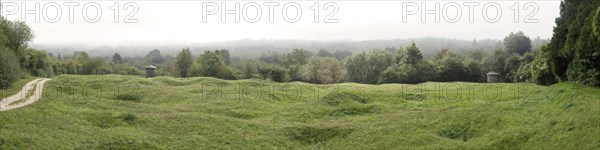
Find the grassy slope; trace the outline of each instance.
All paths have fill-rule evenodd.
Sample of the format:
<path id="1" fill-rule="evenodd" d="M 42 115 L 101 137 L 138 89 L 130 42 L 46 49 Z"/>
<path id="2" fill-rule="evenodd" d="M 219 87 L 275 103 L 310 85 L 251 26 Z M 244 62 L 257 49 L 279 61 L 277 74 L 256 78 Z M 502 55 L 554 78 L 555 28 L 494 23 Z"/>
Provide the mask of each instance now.
<path id="1" fill-rule="evenodd" d="M 227 81 L 210 78 L 198 78 L 180 79 L 161 77 L 148 79 L 128 76 L 70 76 L 62 75 L 47 83 L 43 99 L 27 107 L 0 113 L 0 149 L 23 148 L 126 148 L 130 149 L 147 148 L 174 149 L 188 148 L 249 149 L 294 148 L 309 149 L 317 148 L 334 149 L 429 148 L 529 148 L 556 149 L 568 148 L 599 149 L 600 144 L 600 89 L 566 83 L 562 83 L 547 87 L 525 84 L 426 83 L 418 85 L 389 84 L 385 85 L 366 85 L 350 83 L 322 86 L 301 83 L 283 84 L 254 80 Z M 213 85 L 225 85 L 218 89 Z"/>

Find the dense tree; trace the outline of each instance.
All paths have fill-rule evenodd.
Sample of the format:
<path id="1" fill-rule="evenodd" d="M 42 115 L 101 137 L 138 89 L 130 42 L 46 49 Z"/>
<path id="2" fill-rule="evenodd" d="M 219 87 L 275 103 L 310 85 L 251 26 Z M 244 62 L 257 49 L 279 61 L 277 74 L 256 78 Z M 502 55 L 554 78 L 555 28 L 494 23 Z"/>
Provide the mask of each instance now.
<path id="1" fill-rule="evenodd" d="M 414 65 L 422 61 L 423 59 L 423 57 L 421 51 L 417 48 L 415 43 L 413 42 L 411 45 L 405 48 L 405 54 L 406 58 L 404 59 L 404 63 L 410 64 Z"/>
<path id="2" fill-rule="evenodd" d="M 541 55 L 548 55 L 539 58 L 548 58 L 548 64 L 556 78 L 557 76 L 557 81 L 567 81 L 567 80 L 589 85 L 600 86 L 600 39 L 597 35 L 598 29 L 594 30 L 594 27 L 599 27 L 593 22 L 597 22 L 597 14 L 600 5 L 600 1 L 594 0 L 563 0 L 560 6 L 560 17 L 555 20 L 556 24 L 551 42 Z M 537 63 L 546 62 L 545 61 L 536 61 Z"/>
<path id="3" fill-rule="evenodd" d="M 347 71 L 347 77 L 348 81 L 362 83 L 377 83 L 380 73 L 385 70 L 394 63 L 394 55 L 390 54 L 390 52 L 383 50 L 373 50 L 373 51 L 357 53 L 349 57 L 344 60 L 344 65 Z"/>
<path id="4" fill-rule="evenodd" d="M 504 38 L 504 47 L 507 52 L 516 54 L 521 55 L 525 53 L 530 51 L 532 47 L 531 44 L 531 39 L 527 36 L 521 31 L 519 31 L 516 33 L 511 32 L 508 36 Z"/>
<path id="5" fill-rule="evenodd" d="M 284 59 L 282 55 L 281 55 L 276 52 L 273 52 L 269 55 L 264 55 L 259 58 L 259 60 L 266 63 L 275 64 L 281 64 L 283 63 L 283 59 Z"/>
<path id="6" fill-rule="evenodd" d="M 216 50 L 215 53 L 219 55 L 221 59 L 222 61 L 223 59 L 224 64 L 228 66 L 231 65 L 231 57 L 229 51 L 225 49 L 220 49 L 222 50 Z"/>
<path id="7" fill-rule="evenodd" d="M 504 81 L 509 81 L 514 82 L 519 81 L 522 77 L 517 76 L 517 72 L 521 65 L 522 64 L 521 59 L 522 59 L 521 56 L 520 56 L 516 54 L 509 54 L 507 58 L 504 61 L 504 71 L 503 69 L 504 75 L 502 76 L 504 79 Z"/>
<path id="8" fill-rule="evenodd" d="M 189 71 L 193 64 L 193 60 L 192 55 L 189 49 L 190 48 L 185 48 L 180 52 L 179 52 L 176 59 L 176 63 L 179 71 L 179 76 L 184 78 L 188 76 L 189 75 Z"/>
<path id="9" fill-rule="evenodd" d="M 28 25 L 25 24 L 25 22 L 19 21 L 9 21 L 3 18 L 3 17 L 1 18 L 0 19 L 0 23 L 1 29 L 5 39 L 4 39 L 6 43 L 3 43 L 10 49 L 14 51 L 17 55 L 22 54 L 18 51 L 22 47 L 26 47 L 28 42 L 29 42 L 35 38 L 35 35 Z"/>
<path id="10" fill-rule="evenodd" d="M 437 73 L 436 81 L 448 82 L 449 81 L 464 81 L 466 80 L 465 76 L 467 72 L 467 70 L 465 66 L 464 68 L 463 62 L 463 58 L 458 57 L 457 55 L 453 53 L 448 49 L 444 49 L 439 53 L 437 54 L 433 61 L 435 66 L 435 69 Z"/>
<path id="11" fill-rule="evenodd" d="M 231 70 L 225 64 L 220 55 L 217 51 L 213 52 L 209 51 L 205 51 L 198 59 L 195 69 L 193 73 L 194 76 L 203 76 L 214 77 L 224 79 L 235 79 L 235 78 Z"/>
<path id="12" fill-rule="evenodd" d="M 50 65 L 49 57 L 47 53 L 43 51 L 39 51 L 34 49 L 27 48 L 23 50 L 20 50 L 22 54 L 21 63 L 21 67 L 30 74 L 35 76 L 46 77 L 53 76 L 54 74 L 52 69 Z"/>
<path id="13" fill-rule="evenodd" d="M 600 5 L 596 10 L 593 20 L 593 24 L 592 24 L 594 36 L 595 34 L 599 40 L 600 38 Z"/>
<path id="14" fill-rule="evenodd" d="M 413 84 L 425 82 L 431 80 L 434 75 L 433 66 L 428 62 L 423 60 L 422 54 L 414 42 L 403 50 L 405 51 L 400 51 L 396 50 L 396 52 L 401 54 L 391 55 L 391 59 L 396 61 L 396 63 L 388 67 L 383 71 L 378 79 L 378 83 L 406 83 Z"/>
<path id="15" fill-rule="evenodd" d="M 12 50 L 11 52 L 7 47 L 0 47 L 0 89 L 5 89 L 10 87 L 14 82 L 18 80 L 20 75 L 21 71 L 18 61 Z"/>
<path id="16" fill-rule="evenodd" d="M 324 57 L 332 57 L 333 55 L 328 51 L 324 49 L 320 49 L 317 54 L 317 56 Z"/>
<path id="17" fill-rule="evenodd" d="M 341 82 L 343 77 L 343 65 L 336 59 L 332 57 L 316 57 L 312 56 L 314 57 L 309 58 L 308 63 L 304 66 L 306 81 L 312 83 L 327 84 Z"/>
<path id="18" fill-rule="evenodd" d="M 549 85 L 555 83 L 556 83 L 556 79 L 550 67 L 550 63 L 548 58 L 548 55 L 540 54 L 535 59 L 530 65 L 531 73 L 531 81 L 544 85 Z M 541 52 L 545 52 L 547 48 L 548 47 L 544 46 L 541 48 Z"/>
<path id="19" fill-rule="evenodd" d="M 242 73 L 241 78 L 246 79 L 257 78 L 259 77 L 257 65 L 257 62 L 249 60 L 243 63 L 241 67 L 242 67 L 241 69 Z"/>
<path id="20" fill-rule="evenodd" d="M 289 81 L 289 76 L 286 69 L 280 66 L 271 64 L 259 64 L 257 70 L 261 77 L 261 79 L 268 79 L 277 82 L 285 82 Z"/>
<path id="21" fill-rule="evenodd" d="M 103 65 L 105 65 L 105 61 L 102 58 L 98 57 L 94 57 L 96 58 L 91 58 L 90 60 L 83 62 L 82 74 L 86 75 L 105 74 L 109 74 L 111 73 L 109 69 Z"/>
<path id="22" fill-rule="evenodd" d="M 308 58 L 312 56 L 312 53 L 308 51 L 301 49 L 294 49 L 291 53 L 287 54 L 285 58 L 284 59 L 283 65 L 286 66 L 299 65 L 303 65 L 307 63 L 308 62 Z"/>
<path id="23" fill-rule="evenodd" d="M 467 59 L 463 61 L 466 70 L 464 76 L 463 74 L 464 80 L 461 81 L 465 81 L 476 82 L 481 82 L 486 81 L 486 78 L 485 73 L 487 73 L 483 71 L 482 63 L 480 61 L 471 59 Z"/>
<path id="24" fill-rule="evenodd" d="M 381 83 L 399 83 L 416 84 L 425 82 L 430 80 L 433 75 L 433 69 L 432 65 L 424 61 L 420 63 L 395 65 L 389 67 L 383 71 L 381 76 L 378 82 Z"/>
<path id="25" fill-rule="evenodd" d="M 440 60 L 446 58 L 454 58 L 458 56 L 455 54 L 450 50 L 446 48 L 442 49 L 434 58 L 434 60 Z"/>
<path id="26" fill-rule="evenodd" d="M 332 56 L 339 60 L 343 60 L 349 56 L 353 55 L 351 54 L 353 53 L 349 51 L 345 51 L 337 50 L 333 52 Z"/>
<path id="27" fill-rule="evenodd" d="M 176 60 L 172 59 L 167 61 L 166 61 L 161 68 L 157 68 L 157 75 L 170 76 L 172 76 L 177 77 L 181 75 L 181 73 L 178 68 L 178 66 L 176 62 Z"/>
<path id="28" fill-rule="evenodd" d="M 145 56 L 145 58 L 148 62 L 149 63 L 156 65 L 161 64 L 165 61 L 165 58 L 162 56 L 160 51 L 156 49 L 155 49 L 151 51 Z"/>
<path id="29" fill-rule="evenodd" d="M 482 61 L 484 57 L 485 58 L 488 54 L 482 49 L 475 49 L 473 50 L 467 51 L 465 57 L 478 61 Z"/>
<path id="30" fill-rule="evenodd" d="M 486 56 L 483 60 L 483 64 L 484 68 L 483 67 L 484 72 L 489 72 L 493 71 L 499 73 L 501 77 L 504 77 L 506 73 L 505 70 L 505 61 L 510 55 L 510 54 L 500 48 L 495 48 L 497 49 L 493 51 L 492 54 L 487 57 Z"/>
<path id="31" fill-rule="evenodd" d="M 46 77 L 47 67 L 42 70 L 35 68 L 27 68 L 30 67 L 45 67 L 47 62 L 47 53 L 45 58 L 41 58 L 42 54 L 34 50 L 27 48 L 27 45 L 35 36 L 32 30 L 24 22 L 18 21 L 9 21 L 0 15 L 0 47 L 1 51 L 0 55 L 0 87 L 6 87 L 10 85 L 14 82 L 22 75 L 23 71 L 38 73 Z"/>
<path id="32" fill-rule="evenodd" d="M 531 39 L 525 35 L 522 31 L 520 31 L 516 33 L 511 33 L 506 37 L 504 39 L 505 50 L 510 53 L 515 53 L 521 55 L 525 53 L 530 51 L 532 46 L 531 45 Z"/>
<path id="33" fill-rule="evenodd" d="M 123 60 L 120 54 L 116 53 L 112 56 L 112 62 L 118 64 L 122 64 L 123 62 Z"/>
<path id="34" fill-rule="evenodd" d="M 305 78 L 304 73 L 306 71 L 304 67 L 304 65 L 294 64 L 296 65 L 291 65 L 286 68 L 288 68 L 288 72 L 291 81 L 304 81 Z"/>
<path id="35" fill-rule="evenodd" d="M 283 59 L 282 66 L 288 69 L 287 73 L 292 81 L 302 81 L 304 77 L 303 73 L 304 71 L 302 66 L 308 63 L 308 59 L 312 56 L 312 53 L 308 51 L 301 49 L 295 49 L 290 53 L 285 55 Z"/>

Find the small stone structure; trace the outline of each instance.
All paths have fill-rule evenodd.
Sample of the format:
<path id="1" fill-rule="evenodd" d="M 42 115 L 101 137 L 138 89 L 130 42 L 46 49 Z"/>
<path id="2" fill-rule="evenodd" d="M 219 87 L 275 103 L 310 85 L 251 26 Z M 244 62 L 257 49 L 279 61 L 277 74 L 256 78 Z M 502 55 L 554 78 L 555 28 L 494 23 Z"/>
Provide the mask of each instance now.
<path id="1" fill-rule="evenodd" d="M 155 77 L 155 71 L 156 67 L 152 65 L 147 66 L 145 67 L 146 71 L 146 77 L 148 78 Z"/>
<path id="2" fill-rule="evenodd" d="M 498 82 L 500 74 L 496 72 L 492 71 L 486 74 L 487 76 L 487 83 L 494 83 Z"/>

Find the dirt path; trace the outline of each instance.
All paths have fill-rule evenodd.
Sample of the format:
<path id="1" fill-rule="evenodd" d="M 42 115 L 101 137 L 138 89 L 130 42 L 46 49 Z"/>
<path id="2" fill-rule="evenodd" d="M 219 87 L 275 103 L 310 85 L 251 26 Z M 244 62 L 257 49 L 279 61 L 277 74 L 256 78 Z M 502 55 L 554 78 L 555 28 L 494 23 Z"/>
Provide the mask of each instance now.
<path id="1" fill-rule="evenodd" d="M 30 104 L 33 103 L 41 98 L 45 82 L 49 81 L 50 79 L 45 78 L 43 79 L 37 79 L 30 82 L 25 85 L 21 90 L 21 91 L 11 96 L 4 98 L 0 101 L 0 111 L 6 111 L 22 107 Z"/>

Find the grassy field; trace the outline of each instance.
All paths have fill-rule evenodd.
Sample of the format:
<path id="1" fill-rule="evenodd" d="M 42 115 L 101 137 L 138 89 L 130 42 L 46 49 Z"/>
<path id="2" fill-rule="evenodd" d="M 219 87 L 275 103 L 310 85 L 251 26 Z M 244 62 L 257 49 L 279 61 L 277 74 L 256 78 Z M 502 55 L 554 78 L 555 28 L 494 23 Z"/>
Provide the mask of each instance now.
<path id="1" fill-rule="evenodd" d="M 561 83 L 551 86 L 539 86 L 532 84 L 518 84 L 438 83 L 430 82 L 417 85 L 392 84 L 380 85 L 369 85 L 350 83 L 327 85 L 316 85 L 296 82 L 285 84 L 259 80 L 246 80 L 230 81 L 211 78 L 193 78 L 181 79 L 168 77 L 146 78 L 113 75 L 99 76 L 83 76 L 61 75 L 48 82 L 42 99 L 34 104 L 18 109 L 0 113 L 0 149 L 160 149 L 413 149 L 417 148 L 436 149 L 600 149 L 600 89 L 568 83 Z"/>

